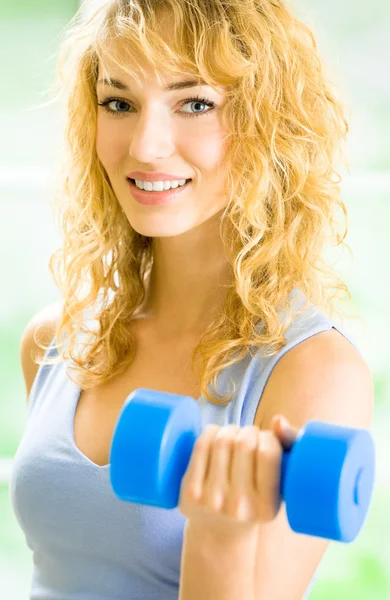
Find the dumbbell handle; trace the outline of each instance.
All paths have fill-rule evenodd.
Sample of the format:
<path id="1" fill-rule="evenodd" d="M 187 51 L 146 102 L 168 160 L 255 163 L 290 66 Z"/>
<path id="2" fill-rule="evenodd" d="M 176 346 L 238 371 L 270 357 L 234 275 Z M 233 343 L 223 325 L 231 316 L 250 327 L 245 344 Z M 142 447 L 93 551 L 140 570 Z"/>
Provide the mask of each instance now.
<path id="1" fill-rule="evenodd" d="M 310 421 L 300 430 L 292 447 L 282 453 L 280 491 L 286 506 L 287 518 L 292 529 L 296 532 L 346 542 L 352 541 L 360 530 L 367 513 L 373 489 L 375 457 L 372 437 L 367 430 L 343 427 L 319 421 Z M 158 392 L 141 388 L 130 394 L 122 408 L 111 446 L 110 467 L 111 484 L 116 495 L 122 500 L 169 509 L 177 508 L 182 479 L 188 467 L 195 442 L 203 431 L 200 409 L 196 401 L 190 397 Z"/>

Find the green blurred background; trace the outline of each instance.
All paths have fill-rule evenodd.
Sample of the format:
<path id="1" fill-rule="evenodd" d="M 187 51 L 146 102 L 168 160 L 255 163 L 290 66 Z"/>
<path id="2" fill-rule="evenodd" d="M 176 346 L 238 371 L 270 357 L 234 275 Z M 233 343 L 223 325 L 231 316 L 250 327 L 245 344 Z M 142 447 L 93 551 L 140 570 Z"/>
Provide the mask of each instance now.
<path id="1" fill-rule="evenodd" d="M 347 240 L 354 254 L 329 252 L 329 257 L 337 271 L 349 286 L 363 322 L 347 319 L 344 325 L 356 339 L 371 369 L 375 383 L 375 408 L 373 430 L 377 452 L 377 476 L 371 509 L 361 533 L 354 543 L 346 545 L 333 542 L 319 568 L 319 577 L 310 596 L 311 600 L 388 600 L 390 595 L 390 471 L 385 456 L 389 450 L 390 396 L 389 359 L 385 342 L 390 338 L 390 320 L 388 314 L 390 287 L 385 281 L 390 255 L 390 146 L 389 142 L 390 122 L 390 5 L 387 0 L 371 0 L 369 5 L 361 0 L 318 0 L 313 7 L 310 0 L 295 0 L 291 5 L 300 18 L 310 25 L 316 35 L 321 53 L 331 66 L 352 107 L 347 148 L 351 174 L 343 172 L 343 199 L 349 211 L 349 231 Z M 14 600 L 28 600 L 33 560 L 10 504 L 8 481 L 12 460 L 22 437 L 26 419 L 26 398 L 19 351 L 21 335 L 29 319 L 41 308 L 61 298 L 48 272 L 48 259 L 61 240 L 50 206 L 55 161 L 61 139 L 61 113 L 58 105 L 31 110 L 48 98 L 42 94 L 52 82 L 60 36 L 79 6 L 77 0 L 20 0 L 16 3 L 0 1 L 0 52 L 2 67 L 0 103 L 0 200 L 1 204 L 0 247 L 4 258 L 0 302 L 0 375 L 4 386 L 0 405 L 0 597 Z"/>

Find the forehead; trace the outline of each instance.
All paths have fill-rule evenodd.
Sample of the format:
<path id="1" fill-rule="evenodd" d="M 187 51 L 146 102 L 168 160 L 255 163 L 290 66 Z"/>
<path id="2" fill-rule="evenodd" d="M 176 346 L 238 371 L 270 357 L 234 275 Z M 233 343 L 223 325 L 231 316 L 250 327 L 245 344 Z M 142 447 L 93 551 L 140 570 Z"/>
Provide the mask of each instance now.
<path id="1" fill-rule="evenodd" d="M 112 85 L 118 89 L 126 91 L 131 91 L 136 90 L 140 85 L 140 88 L 152 87 L 157 90 L 160 86 L 159 80 L 156 74 L 149 70 L 141 74 L 126 69 L 115 65 L 110 69 L 106 63 L 102 69 L 99 65 L 97 85 L 103 86 L 105 84 L 110 86 L 110 78 L 112 81 Z M 197 74 L 190 74 L 187 72 L 179 72 L 174 74 L 159 74 L 161 81 L 161 89 L 166 92 L 179 90 L 194 86 L 187 83 L 196 81 L 198 86 L 208 86 L 219 94 L 224 94 L 224 86 L 211 86 Z"/>
<path id="2" fill-rule="evenodd" d="M 98 80 L 107 80 L 112 79 L 119 80 L 125 84 L 130 86 L 133 88 L 139 86 L 144 87 L 146 84 L 151 85 L 159 86 L 159 79 L 160 79 L 162 87 L 173 80 L 176 80 L 181 77 L 181 73 L 176 74 L 173 76 L 159 72 L 158 75 L 149 68 L 147 68 L 142 65 L 139 67 L 129 67 L 123 64 L 118 64 L 114 62 L 106 61 L 103 66 L 99 60 L 98 75 Z"/>
<path id="3" fill-rule="evenodd" d="M 178 64 L 174 71 L 151 65 L 145 61 L 146 57 L 132 54 L 126 46 L 124 40 L 118 39 L 114 41 L 112 39 L 105 47 L 105 52 L 99 56 L 98 65 L 98 80 L 107 79 L 115 79 L 120 81 L 133 90 L 140 88 L 153 87 L 157 90 L 166 88 L 171 84 L 183 81 L 194 80 L 198 80 L 200 85 L 209 85 L 203 80 L 198 72 L 194 72 L 192 64 L 188 65 L 183 59 L 182 65 Z M 209 87 L 213 89 L 216 93 L 223 95 L 226 89 L 226 86 L 219 86 L 213 81 Z M 163 30 L 166 35 L 167 31 L 166 26 Z M 170 26 L 172 26 L 172 19 L 169 19 Z"/>

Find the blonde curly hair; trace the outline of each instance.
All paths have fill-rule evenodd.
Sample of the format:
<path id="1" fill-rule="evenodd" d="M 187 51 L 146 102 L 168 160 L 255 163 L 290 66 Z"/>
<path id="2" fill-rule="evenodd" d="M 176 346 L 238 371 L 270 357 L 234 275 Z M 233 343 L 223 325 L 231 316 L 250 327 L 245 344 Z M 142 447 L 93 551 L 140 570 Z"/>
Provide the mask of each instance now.
<path id="1" fill-rule="evenodd" d="M 313 305 L 331 317 L 336 313 L 343 319 L 335 301 L 352 297 L 348 289 L 322 257 L 325 250 L 333 240 L 351 249 L 344 241 L 348 231 L 346 207 L 340 197 L 341 176 L 333 168 L 341 142 L 348 132 L 343 103 L 337 96 L 318 53 L 313 32 L 292 14 L 283 1 L 275 0 L 114 0 L 103 2 L 86 17 L 81 8 L 72 19 L 61 43 L 54 84 L 66 100 L 66 142 L 54 203 L 64 236 L 63 246 L 52 254 L 48 267 L 64 298 L 61 317 L 56 325 L 55 340 L 59 356 L 36 362 L 49 365 L 72 358 L 77 384 L 85 390 L 124 372 L 133 360 L 137 346 L 128 324 L 146 296 L 145 281 L 153 263 L 152 238 L 136 233 L 123 212 L 96 153 L 97 94 L 96 89 L 99 62 L 104 65 L 107 56 L 133 77 L 143 70 L 134 57 L 141 56 L 154 72 L 175 75 L 184 73 L 198 76 L 213 87 L 224 86 L 227 100 L 221 118 L 230 138 L 224 161 L 230 167 L 226 191 L 227 205 L 220 222 L 220 235 L 235 278 L 227 293 L 223 310 L 210 325 L 193 352 L 192 369 L 199 359 L 199 378 L 202 396 L 217 404 L 229 402 L 235 393 L 223 397 L 215 390 L 219 372 L 260 348 L 265 357 L 274 355 L 287 343 L 284 335 L 292 320 Z M 173 36 L 168 46 L 161 36 L 161 12 L 173 19 Z M 338 235 L 334 213 L 337 206 L 342 209 L 345 219 L 345 230 Z M 95 329 L 88 328 L 84 310 L 94 308 Z M 292 308 L 296 292 L 305 300 L 296 310 Z M 86 336 L 78 352 L 76 339 L 81 331 Z M 45 352 L 50 348 L 39 342 L 37 328 L 36 341 Z M 211 381 L 215 392 L 207 390 Z"/>

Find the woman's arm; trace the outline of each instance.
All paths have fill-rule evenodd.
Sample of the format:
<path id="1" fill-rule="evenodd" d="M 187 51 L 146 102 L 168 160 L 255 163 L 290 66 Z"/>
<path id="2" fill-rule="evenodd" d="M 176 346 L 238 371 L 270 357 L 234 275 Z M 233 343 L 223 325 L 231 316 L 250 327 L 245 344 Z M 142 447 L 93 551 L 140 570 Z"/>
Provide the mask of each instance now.
<path id="1" fill-rule="evenodd" d="M 313 576 L 330 542 L 325 539 L 294 533 L 288 524 L 284 503 L 274 520 L 265 523 L 261 522 L 238 533 L 211 532 L 205 524 L 195 526 L 188 520 L 183 546 L 179 600 L 277 600 L 302 600 Z M 269 379 L 261 398 L 254 422 L 261 430 L 272 430 L 273 415 L 282 414 L 298 429 L 313 418 L 349 427 L 370 428 L 374 401 L 374 387 L 370 371 L 361 356 L 348 341 L 334 330 L 315 335 L 298 345 L 280 359 Z"/>
<path id="2" fill-rule="evenodd" d="M 315 335 L 295 347 L 283 356 L 273 370 L 261 399 L 255 420 L 260 429 L 269 430 L 274 414 L 282 414 L 295 426 L 300 428 L 310 420 L 316 419 L 347 427 L 370 428 L 374 404 L 374 384 L 369 368 L 361 356 L 348 340 L 333 329 Z M 288 524 L 284 502 L 281 509 L 274 521 L 259 524 L 257 555 L 255 561 L 255 600 L 301 600 L 329 545 L 330 540 L 294 533 Z"/>
<path id="3" fill-rule="evenodd" d="M 254 577 L 257 542 L 257 528 L 252 527 L 249 534 L 226 536 L 209 535 L 209 529 L 205 526 L 196 526 L 187 521 L 185 530 L 182 556 L 179 600 L 255 600 Z"/>

